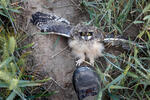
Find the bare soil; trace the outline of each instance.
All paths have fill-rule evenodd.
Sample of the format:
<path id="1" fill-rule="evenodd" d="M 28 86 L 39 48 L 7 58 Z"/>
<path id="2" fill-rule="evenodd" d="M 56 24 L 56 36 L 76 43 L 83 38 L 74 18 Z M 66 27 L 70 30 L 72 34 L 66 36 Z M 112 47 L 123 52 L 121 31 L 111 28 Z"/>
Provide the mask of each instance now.
<path id="1" fill-rule="evenodd" d="M 88 16 L 86 16 L 85 12 L 81 11 L 79 7 L 78 6 L 78 1 L 80 0 L 29 0 L 23 4 L 25 8 L 22 14 L 22 17 L 19 17 L 18 20 L 20 27 L 27 33 L 30 39 L 29 40 L 30 42 L 34 42 L 35 44 L 33 47 L 32 54 L 28 59 L 28 68 L 31 72 L 40 74 L 40 78 L 42 79 L 41 77 L 45 78 L 52 77 L 53 81 L 53 84 L 51 84 L 51 81 L 46 84 L 44 88 L 48 91 L 54 91 L 52 90 L 58 91 L 58 93 L 45 99 L 52 100 L 77 100 L 77 97 L 73 88 L 72 82 L 72 78 L 73 72 L 76 69 L 74 59 L 70 52 L 70 50 L 67 43 L 67 38 L 62 37 L 54 35 L 42 35 L 38 34 L 39 30 L 34 26 L 30 23 L 31 15 L 38 11 L 45 13 L 53 13 L 57 15 L 65 18 L 71 22 L 74 25 L 82 21 L 86 21 L 88 18 Z"/>

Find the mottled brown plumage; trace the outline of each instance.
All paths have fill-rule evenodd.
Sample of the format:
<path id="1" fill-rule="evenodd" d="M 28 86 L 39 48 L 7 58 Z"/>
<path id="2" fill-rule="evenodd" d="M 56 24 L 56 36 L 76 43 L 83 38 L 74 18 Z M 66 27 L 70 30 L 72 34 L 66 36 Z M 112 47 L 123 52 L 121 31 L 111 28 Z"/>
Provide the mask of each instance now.
<path id="1" fill-rule="evenodd" d="M 86 23 L 80 23 L 75 26 L 72 26 L 69 21 L 61 17 L 59 17 L 53 14 L 45 14 L 40 12 L 36 12 L 36 13 L 32 15 L 31 23 L 32 21 L 33 25 L 36 25 L 41 31 L 42 32 L 52 32 L 49 34 L 55 34 L 63 36 L 68 38 L 69 40 L 68 45 L 69 43 L 70 48 L 72 48 L 72 52 L 75 56 L 76 57 L 80 59 L 77 61 L 77 65 L 80 65 L 87 57 L 92 65 L 94 64 L 94 59 L 100 56 L 102 56 L 102 52 L 104 49 L 104 45 L 103 47 L 102 41 L 106 43 L 110 43 L 115 46 L 120 46 L 124 49 L 129 50 L 131 49 L 129 43 L 132 45 L 137 45 L 138 47 L 145 48 L 145 46 L 139 45 L 136 44 L 138 43 L 132 42 L 130 41 L 121 37 L 121 38 L 117 36 L 118 37 L 115 37 L 111 35 L 105 35 L 105 39 L 102 33 L 97 27 L 85 24 Z"/>
<path id="2" fill-rule="evenodd" d="M 102 56 L 102 52 L 104 49 L 104 47 L 102 43 L 103 39 L 103 35 L 102 34 L 99 30 L 99 29 L 93 26 L 87 25 L 83 23 L 81 23 L 72 28 L 70 35 L 71 33 L 71 39 L 70 37 L 68 44 L 69 42 L 69 46 L 73 49 L 72 50 L 73 55 L 77 58 L 80 58 L 76 61 L 76 65 L 80 65 L 83 61 L 85 61 L 86 56 L 87 57 L 92 65 L 94 65 L 94 59 L 98 57 Z M 82 39 L 81 33 L 91 33 L 90 38 L 88 40 L 84 38 L 85 37 L 87 36 L 85 35 Z"/>

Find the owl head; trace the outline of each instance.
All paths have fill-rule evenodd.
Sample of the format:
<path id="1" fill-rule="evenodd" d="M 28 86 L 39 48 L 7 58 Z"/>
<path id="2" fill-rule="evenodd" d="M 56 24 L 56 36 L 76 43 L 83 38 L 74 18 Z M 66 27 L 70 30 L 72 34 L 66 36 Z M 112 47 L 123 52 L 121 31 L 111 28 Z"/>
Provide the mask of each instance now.
<path id="1" fill-rule="evenodd" d="M 88 25 L 84 23 L 80 23 L 78 24 L 74 27 L 71 29 L 71 36 L 74 40 L 75 39 L 86 41 L 95 40 L 97 39 L 102 40 L 103 39 L 103 35 L 101 31 L 96 27 L 91 25 Z"/>

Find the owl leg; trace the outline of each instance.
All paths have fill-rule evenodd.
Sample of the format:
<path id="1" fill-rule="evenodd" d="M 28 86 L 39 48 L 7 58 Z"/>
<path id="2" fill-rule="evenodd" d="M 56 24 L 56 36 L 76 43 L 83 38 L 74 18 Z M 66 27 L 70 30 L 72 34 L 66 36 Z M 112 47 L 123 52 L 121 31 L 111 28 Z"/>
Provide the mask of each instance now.
<path id="1" fill-rule="evenodd" d="M 76 66 L 80 66 L 81 64 L 82 62 L 83 64 L 84 59 L 80 58 L 80 59 L 76 61 Z"/>
<path id="2" fill-rule="evenodd" d="M 90 63 L 93 67 L 94 65 L 94 56 L 89 53 L 90 54 L 87 54 L 88 59 L 89 57 Z"/>
<path id="3" fill-rule="evenodd" d="M 76 55 L 79 59 L 76 61 L 76 66 L 80 66 L 83 62 L 85 59 L 85 54 L 81 52 L 82 53 L 77 52 L 79 53 Z"/>
<path id="4" fill-rule="evenodd" d="M 91 65 L 95 66 L 94 65 L 94 56 L 93 58 L 89 58 Z"/>

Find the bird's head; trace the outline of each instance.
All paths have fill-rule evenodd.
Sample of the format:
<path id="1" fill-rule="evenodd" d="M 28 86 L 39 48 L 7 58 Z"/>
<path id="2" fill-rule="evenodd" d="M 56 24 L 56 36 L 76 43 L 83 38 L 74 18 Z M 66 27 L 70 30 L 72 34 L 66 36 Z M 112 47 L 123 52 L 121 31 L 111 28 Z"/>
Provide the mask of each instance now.
<path id="1" fill-rule="evenodd" d="M 102 34 L 97 27 L 90 25 L 88 25 L 84 23 L 80 23 L 78 24 L 74 27 L 73 27 L 71 31 L 71 37 L 72 35 L 73 39 L 76 39 L 86 41 L 94 40 L 98 38 L 100 39 L 104 37 L 103 36 Z"/>

